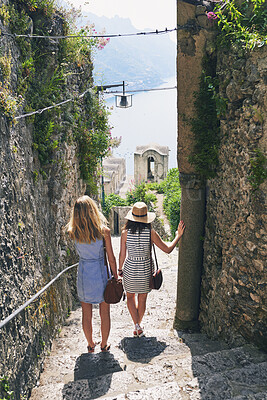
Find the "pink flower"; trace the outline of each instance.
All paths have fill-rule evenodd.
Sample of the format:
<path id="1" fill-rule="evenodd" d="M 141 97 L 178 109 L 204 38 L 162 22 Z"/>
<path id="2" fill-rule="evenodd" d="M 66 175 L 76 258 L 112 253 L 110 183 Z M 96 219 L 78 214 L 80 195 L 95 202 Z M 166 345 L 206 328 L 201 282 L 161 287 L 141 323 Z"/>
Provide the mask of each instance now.
<path id="1" fill-rule="evenodd" d="M 218 16 L 213 12 L 208 12 L 207 14 L 207 18 L 210 20 L 214 20 L 218 19 Z"/>

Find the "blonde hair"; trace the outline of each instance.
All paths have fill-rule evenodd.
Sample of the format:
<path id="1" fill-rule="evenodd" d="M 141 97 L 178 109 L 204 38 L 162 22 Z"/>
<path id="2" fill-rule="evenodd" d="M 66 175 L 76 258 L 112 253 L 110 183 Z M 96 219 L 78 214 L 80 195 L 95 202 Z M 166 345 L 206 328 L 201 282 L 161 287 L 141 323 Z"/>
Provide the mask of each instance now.
<path id="1" fill-rule="evenodd" d="M 103 218 L 99 211 L 97 205 L 89 196 L 85 195 L 77 199 L 72 210 L 71 217 L 69 222 L 66 227 L 66 229 L 71 239 L 76 240 L 81 243 L 90 243 L 102 238 L 104 233 Z"/>

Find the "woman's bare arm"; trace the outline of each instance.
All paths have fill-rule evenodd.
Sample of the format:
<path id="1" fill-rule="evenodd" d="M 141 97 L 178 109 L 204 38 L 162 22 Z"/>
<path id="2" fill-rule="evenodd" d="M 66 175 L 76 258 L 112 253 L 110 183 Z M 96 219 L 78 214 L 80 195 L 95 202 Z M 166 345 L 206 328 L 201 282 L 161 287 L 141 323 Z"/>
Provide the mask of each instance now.
<path id="1" fill-rule="evenodd" d="M 110 231 L 110 229 L 109 228 L 105 228 L 104 233 L 104 238 L 105 242 L 106 250 L 108 261 L 110 265 L 113 275 L 116 279 L 118 278 L 117 269 L 116 258 L 115 258 L 112 246 Z"/>
<path id="2" fill-rule="evenodd" d="M 123 230 L 121 236 L 120 250 L 119 259 L 119 274 L 120 276 L 120 271 L 122 271 L 122 269 L 126 256 L 126 249 L 127 231 L 125 230 Z"/>
<path id="3" fill-rule="evenodd" d="M 165 243 L 160 237 L 156 231 L 152 229 L 151 232 L 151 237 L 152 243 L 153 243 L 163 251 L 168 254 L 171 253 L 174 248 L 175 247 L 182 236 L 184 232 L 185 228 L 185 225 L 183 221 L 180 221 L 179 226 L 178 224 L 178 229 L 176 232 L 174 240 L 169 244 Z"/>

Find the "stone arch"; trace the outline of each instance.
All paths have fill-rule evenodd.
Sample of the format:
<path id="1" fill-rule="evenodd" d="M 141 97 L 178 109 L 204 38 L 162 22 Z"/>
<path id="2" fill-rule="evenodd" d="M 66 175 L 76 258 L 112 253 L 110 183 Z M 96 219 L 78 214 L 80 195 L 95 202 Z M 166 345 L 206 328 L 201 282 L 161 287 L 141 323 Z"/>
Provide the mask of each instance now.
<path id="1" fill-rule="evenodd" d="M 137 184 L 143 181 L 148 182 L 148 181 L 159 182 L 165 179 L 167 175 L 168 167 L 168 156 L 169 150 L 167 146 L 161 146 L 157 144 L 150 144 L 145 146 L 138 146 L 134 155 L 134 179 Z"/>

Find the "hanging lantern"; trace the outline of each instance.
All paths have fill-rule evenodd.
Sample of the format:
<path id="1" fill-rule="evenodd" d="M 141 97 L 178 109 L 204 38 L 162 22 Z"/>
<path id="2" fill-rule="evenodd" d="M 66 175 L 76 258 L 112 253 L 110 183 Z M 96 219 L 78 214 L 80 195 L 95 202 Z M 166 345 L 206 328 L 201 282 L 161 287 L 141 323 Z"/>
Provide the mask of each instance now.
<path id="1" fill-rule="evenodd" d="M 128 108 L 132 106 L 132 95 L 126 95 L 125 92 L 125 84 L 123 80 L 123 91 L 122 95 L 116 95 L 116 100 L 115 98 L 116 103 L 116 107 L 123 108 Z"/>

